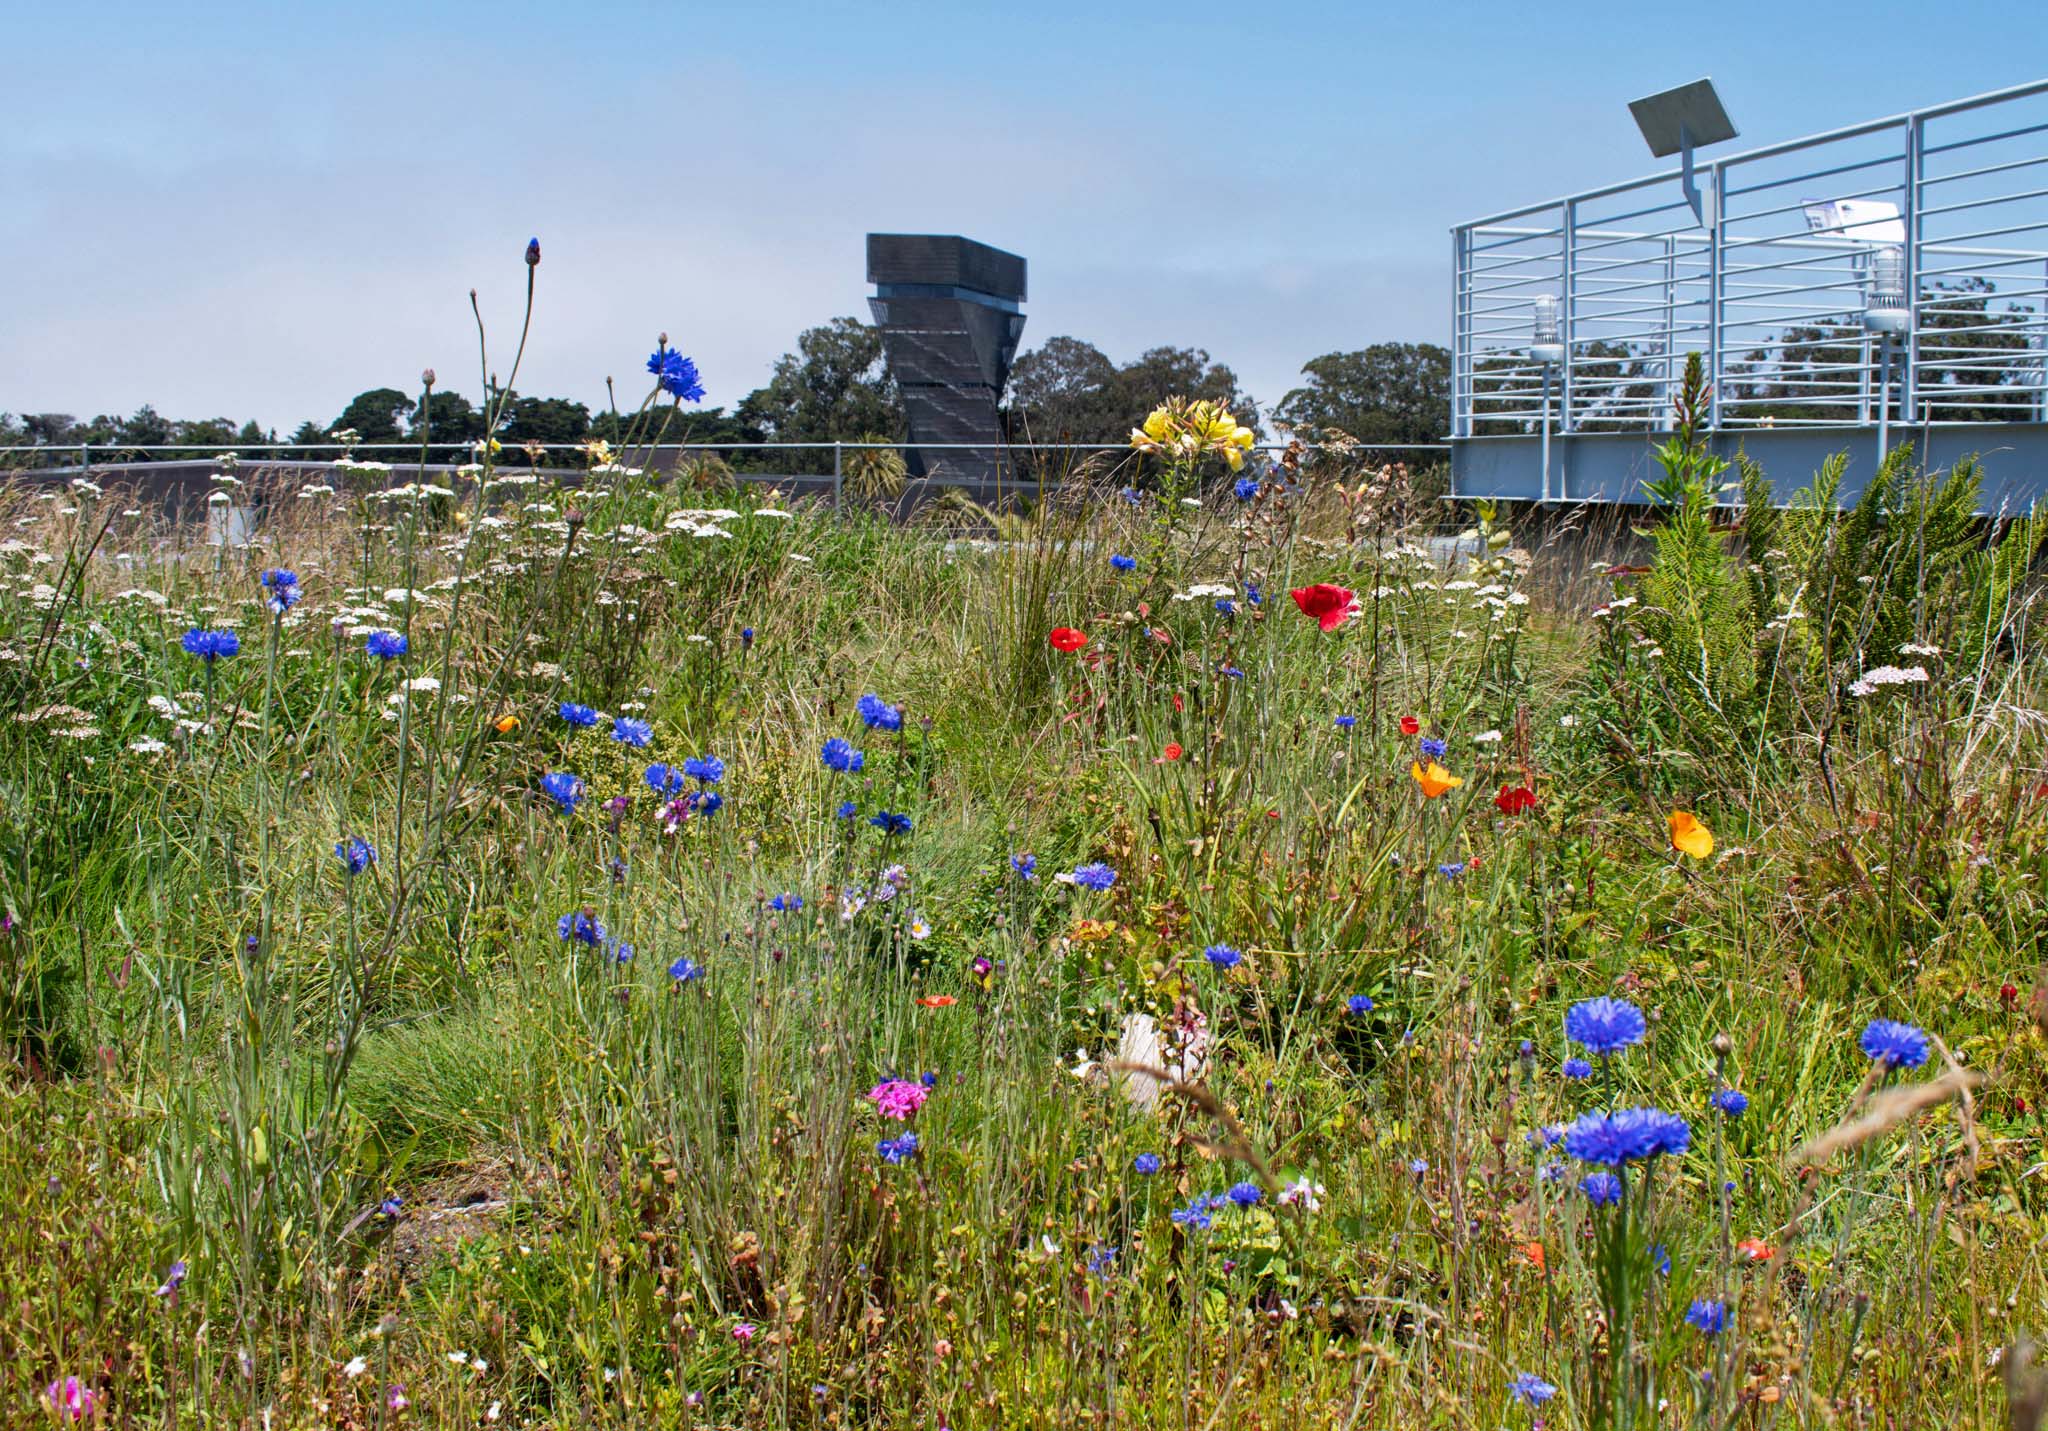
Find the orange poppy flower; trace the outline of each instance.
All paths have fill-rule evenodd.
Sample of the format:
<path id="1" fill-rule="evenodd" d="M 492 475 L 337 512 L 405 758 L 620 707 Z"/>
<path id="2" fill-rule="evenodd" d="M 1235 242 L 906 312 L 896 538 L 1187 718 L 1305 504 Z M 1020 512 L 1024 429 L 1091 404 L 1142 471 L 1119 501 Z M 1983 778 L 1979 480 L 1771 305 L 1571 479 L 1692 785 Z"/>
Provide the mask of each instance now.
<path id="1" fill-rule="evenodd" d="M 920 1005 L 929 1008 L 942 1008 L 952 1006 L 958 1002 L 955 996 L 946 995 L 920 997 L 917 1001 Z"/>
<path id="2" fill-rule="evenodd" d="M 1710 829 L 1689 812 L 1675 811 L 1669 815 L 1670 843 L 1674 849 L 1703 861 L 1713 853 L 1714 838 Z"/>
<path id="3" fill-rule="evenodd" d="M 499 718 L 494 724 L 495 729 L 501 733 L 510 733 L 518 728 L 520 722 L 516 716 L 508 714 Z"/>
<path id="4" fill-rule="evenodd" d="M 1771 1260 L 1776 1254 L 1776 1250 L 1768 1244 L 1758 1239 L 1746 1239 L 1736 1243 L 1736 1250 L 1751 1262 L 1762 1262 Z"/>
<path id="5" fill-rule="evenodd" d="M 1050 632 L 1049 641 L 1054 648 L 1063 652 L 1071 653 L 1080 650 L 1088 644 L 1090 638 L 1083 632 L 1073 628 L 1057 627 Z"/>
<path id="6" fill-rule="evenodd" d="M 1520 1246 L 1520 1251 L 1529 1264 L 1539 1271 L 1546 1271 L 1546 1259 L 1544 1245 L 1541 1241 L 1531 1241 Z"/>
<path id="7" fill-rule="evenodd" d="M 1433 800 L 1464 783 L 1463 779 L 1453 775 L 1439 763 L 1433 760 L 1426 767 L 1419 762 L 1411 764 L 1411 776 L 1420 787 L 1425 797 Z"/>
<path id="8" fill-rule="evenodd" d="M 1164 748 L 1162 754 L 1167 761 L 1178 761 L 1184 753 L 1182 746 L 1176 742 L 1169 742 Z"/>

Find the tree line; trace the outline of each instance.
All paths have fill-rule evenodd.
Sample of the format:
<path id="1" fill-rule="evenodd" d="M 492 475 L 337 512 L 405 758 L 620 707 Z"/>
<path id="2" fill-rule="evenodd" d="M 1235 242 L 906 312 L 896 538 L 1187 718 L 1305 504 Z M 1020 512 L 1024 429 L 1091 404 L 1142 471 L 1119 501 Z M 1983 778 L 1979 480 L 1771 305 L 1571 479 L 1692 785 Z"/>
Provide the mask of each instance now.
<path id="1" fill-rule="evenodd" d="M 1303 366 L 1301 382 L 1265 411 L 1242 387 L 1234 371 L 1199 347 L 1155 347 L 1121 364 L 1087 341 L 1057 335 L 1016 359 L 999 409 L 1008 439 L 1017 443 L 1121 444 L 1147 411 L 1173 395 L 1218 399 L 1263 436 L 1335 428 L 1365 443 L 1410 444 L 1440 441 L 1449 421 L 1449 353 L 1427 343 L 1384 343 L 1314 358 Z M 306 421 L 284 438 L 252 421 L 170 419 L 147 404 L 130 417 L 0 413 L 0 444 L 18 463 L 40 447 L 89 445 L 110 459 L 120 453 L 148 461 L 230 444 L 253 456 L 272 450 L 325 459 L 339 455 L 344 445 L 415 444 L 430 439 L 436 460 L 459 460 L 488 434 L 505 447 L 650 438 L 652 424 L 635 425 L 633 412 L 597 411 L 571 399 L 504 394 L 496 433 L 485 432 L 494 393 L 481 406 L 455 390 L 436 390 L 426 402 L 396 387 L 376 387 L 355 395 L 331 422 Z M 884 360 L 879 329 L 844 316 L 800 334 L 795 350 L 778 358 L 767 383 L 728 408 L 683 406 L 659 421 L 662 442 L 728 444 L 900 441 L 907 435 L 902 405 Z M 726 453 L 731 465 L 785 471 L 830 470 L 829 452 Z M 373 454 L 383 460 L 403 460 L 395 448 Z"/>

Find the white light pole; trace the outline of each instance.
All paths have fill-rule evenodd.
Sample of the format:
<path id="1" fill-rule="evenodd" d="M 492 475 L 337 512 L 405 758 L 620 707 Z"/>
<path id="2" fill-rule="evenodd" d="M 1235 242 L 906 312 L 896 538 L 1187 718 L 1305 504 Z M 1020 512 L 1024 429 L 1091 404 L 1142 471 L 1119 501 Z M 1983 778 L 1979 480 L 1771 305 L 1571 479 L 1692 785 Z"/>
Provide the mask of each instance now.
<path id="1" fill-rule="evenodd" d="M 1864 329 L 1879 339 L 1880 391 L 1878 438 L 1878 460 L 1881 465 L 1888 453 L 1892 374 L 1897 339 L 1911 328 L 1911 312 L 1905 291 L 1903 250 L 1900 245 L 1882 244 L 1871 248 L 1865 270 Z"/>
<path id="2" fill-rule="evenodd" d="M 1546 294 L 1535 296 L 1532 342 L 1529 352 L 1530 358 L 1541 366 L 1543 374 L 1543 406 L 1541 440 L 1540 500 L 1547 502 L 1550 498 L 1550 443 L 1552 420 L 1551 396 L 1553 377 L 1566 358 L 1566 350 L 1561 338 L 1557 298 Z"/>

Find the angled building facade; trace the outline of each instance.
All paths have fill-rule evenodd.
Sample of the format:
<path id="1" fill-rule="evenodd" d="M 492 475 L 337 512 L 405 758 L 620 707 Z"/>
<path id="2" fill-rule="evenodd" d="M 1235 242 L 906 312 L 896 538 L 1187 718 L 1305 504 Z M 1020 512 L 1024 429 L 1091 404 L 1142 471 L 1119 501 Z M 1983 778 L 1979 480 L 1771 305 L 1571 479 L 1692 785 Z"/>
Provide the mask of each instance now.
<path id="1" fill-rule="evenodd" d="M 910 446 L 905 455 L 912 475 L 979 486 L 999 480 L 1001 463 L 1001 430 L 998 404 L 1025 324 L 1020 306 L 1026 295 L 1026 261 L 1021 257 L 956 235 L 869 234 L 866 239 L 867 279 L 876 286 L 870 307 L 882 337 L 886 362 L 898 386 L 908 421 Z"/>

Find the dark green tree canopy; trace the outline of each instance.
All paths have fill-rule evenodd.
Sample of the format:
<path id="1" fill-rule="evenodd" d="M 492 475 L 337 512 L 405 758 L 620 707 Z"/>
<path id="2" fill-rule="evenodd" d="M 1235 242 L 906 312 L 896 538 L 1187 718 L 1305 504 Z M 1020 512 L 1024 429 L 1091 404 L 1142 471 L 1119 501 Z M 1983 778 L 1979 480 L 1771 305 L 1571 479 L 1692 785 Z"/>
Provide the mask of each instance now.
<path id="1" fill-rule="evenodd" d="M 767 440 L 782 442 L 856 440 L 869 433 L 900 439 L 906 426 L 893 379 L 885 368 L 880 331 L 851 317 L 843 317 L 799 335 L 797 352 L 779 358 L 768 385 L 751 393 L 739 405 L 737 417 Z"/>
<path id="2" fill-rule="evenodd" d="M 416 405 L 413 399 L 397 389 L 385 387 L 366 391 L 353 398 L 332 425 L 333 430 L 352 429 L 362 443 L 400 442 L 405 434 L 401 425 L 411 418 Z"/>
<path id="3" fill-rule="evenodd" d="M 1043 443 L 1122 443 L 1151 410 L 1174 395 L 1224 402 L 1242 424 L 1258 428 L 1257 405 L 1240 387 L 1232 369 L 1212 360 L 1205 349 L 1164 346 L 1150 349 L 1130 363 L 1118 366 L 1091 343 L 1062 335 L 1021 356 L 1013 366 L 1008 389 L 1007 413 L 1013 439 Z"/>
<path id="4" fill-rule="evenodd" d="M 1275 419 L 1305 437 L 1314 429 L 1335 428 L 1361 442 L 1387 444 L 1435 443 L 1448 432 L 1450 356 L 1446 349 L 1432 344 L 1380 343 L 1358 351 L 1330 353 L 1304 363 L 1305 384 L 1289 391 L 1274 410 Z"/>

